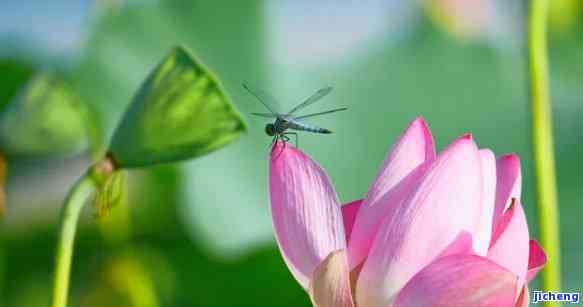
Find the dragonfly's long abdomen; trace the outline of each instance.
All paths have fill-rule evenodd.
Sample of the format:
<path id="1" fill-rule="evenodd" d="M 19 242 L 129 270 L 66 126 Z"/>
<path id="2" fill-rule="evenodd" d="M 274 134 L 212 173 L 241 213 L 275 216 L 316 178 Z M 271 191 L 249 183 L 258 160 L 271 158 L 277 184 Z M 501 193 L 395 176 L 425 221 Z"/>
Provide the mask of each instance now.
<path id="1" fill-rule="evenodd" d="M 327 129 L 323 128 L 322 128 L 312 125 L 295 121 L 289 121 L 288 124 L 288 128 L 295 130 L 310 132 L 314 133 L 329 134 L 333 132 Z"/>

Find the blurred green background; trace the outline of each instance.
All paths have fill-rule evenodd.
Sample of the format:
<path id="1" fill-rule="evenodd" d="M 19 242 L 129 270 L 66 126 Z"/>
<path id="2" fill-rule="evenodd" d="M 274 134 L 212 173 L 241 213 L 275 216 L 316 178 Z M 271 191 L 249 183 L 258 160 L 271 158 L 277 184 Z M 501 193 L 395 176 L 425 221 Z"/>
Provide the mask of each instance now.
<path id="1" fill-rule="evenodd" d="M 63 81 L 76 102 L 92 112 L 90 118 L 58 113 L 53 125 L 70 138 L 59 139 L 66 153 L 24 154 L 12 148 L 0 148 L 8 160 L 7 213 L 0 225 L 0 307 L 48 306 L 59 212 L 66 191 L 91 161 L 92 153 L 101 151 L 141 82 L 174 45 L 185 45 L 220 78 L 238 110 L 245 114 L 265 111 L 240 85 L 247 81 L 274 94 L 280 101 L 279 109 L 285 111 L 322 86 L 333 85 L 334 93 L 309 110 L 318 111 L 337 106 L 347 106 L 350 110 L 311 121 L 337 133 L 327 136 L 300 134 L 300 144 L 329 174 L 343 203 L 363 197 L 388 149 L 410 120 L 422 114 L 430 125 L 439 149 L 464 132 L 472 132 L 480 146 L 492 148 L 498 155 L 515 151 L 522 159 L 523 197 L 533 238 L 537 236 L 530 143 L 524 31 L 525 3 L 493 0 L 463 1 L 433 0 L 424 1 L 312 2 L 302 1 L 55 1 L 8 1 L 0 3 L 0 104 L 4 113 L 26 83 L 38 73 L 46 70 Z M 269 139 L 263 132 L 263 119 L 246 117 L 249 133 L 222 150 L 192 161 L 129 172 L 130 188 L 128 201 L 103 222 L 94 217 L 94 209 L 86 205 L 77 240 L 72 275 L 71 306 L 256 306 L 268 303 L 283 306 L 309 306 L 309 300 L 287 270 L 274 243 L 267 198 L 267 163 Z M 564 290 L 579 290 L 583 281 L 583 239 L 581 235 L 583 164 L 583 8 L 580 0 L 552 1 L 550 43 L 551 79 L 560 202 Z M 0 125 L 3 133 L 19 133 L 27 124 L 25 120 Z"/>

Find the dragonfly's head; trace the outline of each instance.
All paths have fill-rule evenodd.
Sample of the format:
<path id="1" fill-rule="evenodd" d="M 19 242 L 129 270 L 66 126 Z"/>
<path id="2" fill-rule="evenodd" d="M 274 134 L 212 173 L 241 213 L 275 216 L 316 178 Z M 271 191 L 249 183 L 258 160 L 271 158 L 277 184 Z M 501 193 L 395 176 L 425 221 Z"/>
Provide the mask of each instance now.
<path id="1" fill-rule="evenodd" d="M 268 123 L 270 124 L 266 124 L 265 129 L 266 134 L 270 136 L 274 136 L 275 134 L 275 127 L 273 123 Z"/>

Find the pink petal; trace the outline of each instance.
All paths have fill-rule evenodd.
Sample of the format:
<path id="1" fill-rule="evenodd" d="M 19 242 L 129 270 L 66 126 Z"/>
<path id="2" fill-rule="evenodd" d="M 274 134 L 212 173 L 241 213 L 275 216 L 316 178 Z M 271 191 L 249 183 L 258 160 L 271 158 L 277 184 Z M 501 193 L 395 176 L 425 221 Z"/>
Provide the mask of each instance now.
<path id="1" fill-rule="evenodd" d="M 349 242 L 349 240 L 357 214 L 362 205 L 363 199 L 360 200 L 356 200 L 352 202 L 343 205 L 341 208 L 345 233 L 346 241 Z"/>
<path id="2" fill-rule="evenodd" d="M 529 295 L 529 290 L 527 284 L 526 286 L 525 284 L 520 293 L 520 295 L 516 303 L 515 307 L 528 307 L 530 298 Z"/>
<path id="3" fill-rule="evenodd" d="M 472 241 L 473 243 L 472 237 L 470 233 L 466 231 L 461 231 L 453 242 L 440 253 L 435 259 L 447 256 L 456 255 L 468 255 L 473 254 L 473 246 Z"/>
<path id="4" fill-rule="evenodd" d="M 464 136 L 453 143 L 441 154 L 426 174 L 419 188 L 400 206 L 393 210 L 382 224 L 375 239 L 369 256 L 365 262 L 357 284 L 356 299 L 359 306 L 388 306 L 398 292 L 412 276 L 432 261 L 450 245 L 462 231 L 472 233 L 475 229 L 478 221 L 482 187 L 481 164 L 477 147 L 470 136 Z"/>
<path id="5" fill-rule="evenodd" d="M 381 223 L 386 216 L 388 211 L 395 209 L 418 184 L 426 168 L 421 169 L 420 165 L 432 163 L 435 159 L 435 150 L 432 136 L 424 120 L 420 117 L 413 121 L 395 144 L 386 158 L 373 183 L 370 187 L 361 209 L 357 216 L 354 229 L 349 244 L 349 256 L 351 268 L 356 267 L 366 258 L 375 235 Z"/>
<path id="6" fill-rule="evenodd" d="M 529 240 L 529 255 L 528 264 L 527 277 L 527 282 L 529 282 L 533 279 L 546 263 L 547 259 L 545 252 L 535 240 Z"/>
<path id="7" fill-rule="evenodd" d="M 483 149 L 479 151 L 482 165 L 483 184 L 482 193 L 482 207 L 477 230 L 474 236 L 474 247 L 477 255 L 486 256 L 490 242 L 492 231 L 492 223 L 494 208 L 496 185 L 496 160 L 492 151 L 488 149 Z"/>
<path id="8" fill-rule="evenodd" d="M 398 295 L 394 307 L 469 307 L 512 307 L 514 303 L 516 282 L 516 277 L 510 272 L 483 257 L 469 255 L 467 256 L 450 256 L 439 259 L 426 267 L 412 278 Z"/>
<path id="9" fill-rule="evenodd" d="M 528 227 L 523 209 L 520 202 L 516 201 L 506 211 L 499 221 L 499 224 L 495 226 L 494 234 L 492 244 L 488 252 L 488 258 L 511 271 L 519 278 L 517 286 L 520 288 L 525 284 L 529 255 L 529 240 Z"/>
<path id="10" fill-rule="evenodd" d="M 318 267 L 314 273 L 311 281 L 309 291 L 314 307 L 354 307 L 350 283 L 350 276 L 347 257 L 345 251 L 337 251 L 330 254 Z"/>
<path id="11" fill-rule="evenodd" d="M 289 144 L 278 143 L 274 147 L 270 164 L 270 173 L 269 180 L 271 211 L 276 238 L 282 254 L 290 270 L 294 276 L 303 287 L 307 288 L 311 274 L 331 252 L 345 249 L 346 245 L 343 223 L 340 206 L 334 189 L 329 179 L 321 168 L 306 155 Z"/>
<path id="12" fill-rule="evenodd" d="M 497 225 L 498 220 L 509 206 L 513 197 L 520 200 L 521 192 L 521 171 L 520 160 L 516 154 L 510 154 L 499 157 L 497 161 L 497 174 L 496 197 L 495 206 L 492 225 Z"/>

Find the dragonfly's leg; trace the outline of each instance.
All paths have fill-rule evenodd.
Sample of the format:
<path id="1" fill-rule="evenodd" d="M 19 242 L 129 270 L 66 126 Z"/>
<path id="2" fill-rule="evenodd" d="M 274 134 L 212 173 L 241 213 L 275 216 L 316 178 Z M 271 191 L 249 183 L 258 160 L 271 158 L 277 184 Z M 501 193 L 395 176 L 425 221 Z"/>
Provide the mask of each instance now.
<path id="1" fill-rule="evenodd" d="M 275 135 L 272 140 L 272 141 L 269 146 L 269 148 L 272 148 L 277 141 L 277 135 Z"/>
<path id="2" fill-rule="evenodd" d="M 284 140 L 282 134 L 276 134 L 273 139 L 272 144 L 278 145 L 277 144 L 279 140 Z M 280 157 L 279 156 L 283 151 L 285 149 L 285 145 L 287 143 L 284 141 L 283 144 L 283 148 L 281 148 L 277 154 L 276 159 Z M 278 147 L 280 146 L 275 146 Z"/>
<path id="3" fill-rule="evenodd" d="M 274 146 L 277 144 L 278 137 L 279 136 L 275 135 L 272 140 L 269 146 L 270 151 L 269 154 L 269 155 L 273 155 Z M 276 155 L 279 156 L 279 155 L 280 154 Z"/>
<path id="4" fill-rule="evenodd" d="M 287 144 L 289 140 L 285 134 L 280 134 L 280 141 L 281 139 L 283 143 L 283 147 L 281 149 L 280 154 L 284 152 L 286 148 Z"/>
<path id="5" fill-rule="evenodd" d="M 295 146 L 298 147 L 299 147 L 298 137 L 298 133 L 294 132 L 288 132 L 284 133 L 287 135 L 291 135 L 295 136 Z M 289 140 L 289 137 L 286 138 Z"/>

